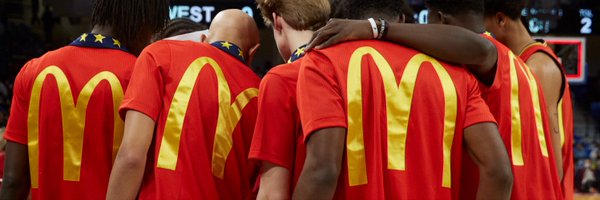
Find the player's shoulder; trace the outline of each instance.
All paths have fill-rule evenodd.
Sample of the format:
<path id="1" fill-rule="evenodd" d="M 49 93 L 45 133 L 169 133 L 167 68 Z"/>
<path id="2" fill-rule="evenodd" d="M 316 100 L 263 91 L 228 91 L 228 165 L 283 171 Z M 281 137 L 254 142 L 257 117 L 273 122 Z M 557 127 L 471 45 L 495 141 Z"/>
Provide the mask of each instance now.
<path id="1" fill-rule="evenodd" d="M 528 66 L 531 67 L 534 72 L 538 72 L 539 73 L 543 71 L 545 72 L 549 72 L 560 73 L 560 67 L 557 63 L 553 57 L 544 52 L 536 52 L 531 55 L 528 60 L 525 61 Z"/>
<path id="2" fill-rule="evenodd" d="M 66 46 L 53 50 L 49 51 L 38 57 L 34 58 L 33 58 L 26 63 L 21 70 L 23 72 L 36 69 L 43 65 L 45 63 L 43 62 L 50 63 L 51 63 L 57 60 L 63 59 L 67 56 L 71 55 L 70 53 L 73 49 L 72 50 L 72 46 Z"/>
<path id="3" fill-rule="evenodd" d="M 200 44 L 197 42 L 188 41 L 170 40 L 160 40 L 155 42 L 154 42 L 146 47 L 144 48 L 143 52 L 156 53 L 161 53 L 166 51 L 170 51 L 182 48 L 183 47 L 193 45 L 197 43 Z"/>
<path id="4" fill-rule="evenodd" d="M 303 58 L 301 58 L 301 59 L 291 63 L 280 64 L 280 65 L 274 67 L 270 70 L 268 72 L 265 76 L 265 77 L 270 76 L 275 76 L 286 79 L 292 79 L 296 80 L 299 73 L 300 68 Z"/>

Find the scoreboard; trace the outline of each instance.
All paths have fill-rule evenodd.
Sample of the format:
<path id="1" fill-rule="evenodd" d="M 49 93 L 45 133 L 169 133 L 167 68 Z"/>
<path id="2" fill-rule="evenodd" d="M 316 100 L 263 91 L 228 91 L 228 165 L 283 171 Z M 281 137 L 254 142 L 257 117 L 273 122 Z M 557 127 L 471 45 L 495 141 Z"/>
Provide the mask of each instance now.
<path id="1" fill-rule="evenodd" d="M 542 9 L 536 8 L 527 8 L 522 11 L 523 21 L 532 34 L 547 34 L 570 35 L 575 35 L 582 34 L 580 35 L 600 34 L 600 31 L 598 27 L 600 27 L 600 15 L 600 10 L 588 8 L 563 7 L 563 8 Z"/>
<path id="2" fill-rule="evenodd" d="M 550 9 L 532 8 L 526 8 L 522 10 L 522 21 L 531 33 L 535 35 L 544 35 L 548 34 L 559 35 L 600 35 L 600 10 L 588 8 L 574 8 L 569 7 L 565 8 L 554 8 Z M 414 17 L 418 23 L 424 24 L 427 23 L 427 10 L 421 7 L 416 7 L 422 9 L 415 9 L 415 13 Z"/>

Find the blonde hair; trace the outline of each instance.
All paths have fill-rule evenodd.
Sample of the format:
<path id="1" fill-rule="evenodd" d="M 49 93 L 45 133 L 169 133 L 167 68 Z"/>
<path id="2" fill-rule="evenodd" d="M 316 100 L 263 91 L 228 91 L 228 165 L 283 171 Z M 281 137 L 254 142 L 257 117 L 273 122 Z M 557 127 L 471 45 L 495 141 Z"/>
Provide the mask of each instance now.
<path id="1" fill-rule="evenodd" d="M 256 0 L 266 25 L 271 25 L 273 22 L 273 17 L 272 13 L 275 13 L 283 17 L 284 20 L 293 28 L 297 30 L 311 30 L 315 31 L 326 24 L 330 16 L 330 0 Z"/>

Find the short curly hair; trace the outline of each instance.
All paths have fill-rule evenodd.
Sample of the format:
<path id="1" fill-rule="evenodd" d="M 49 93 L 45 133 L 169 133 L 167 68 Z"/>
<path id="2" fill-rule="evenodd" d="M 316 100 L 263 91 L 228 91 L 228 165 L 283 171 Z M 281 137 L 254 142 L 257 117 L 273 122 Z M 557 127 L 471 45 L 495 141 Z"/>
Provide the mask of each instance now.
<path id="1" fill-rule="evenodd" d="M 468 12 L 479 14 L 484 14 L 484 0 L 426 0 L 426 4 L 428 8 L 436 9 L 444 13 L 453 15 Z"/>
<path id="2" fill-rule="evenodd" d="M 376 17 L 372 14 L 376 14 L 382 17 L 398 17 L 402 15 L 404 4 L 404 0 L 334 0 L 335 9 L 333 9 L 332 14 L 332 18 L 359 19 L 363 19 L 371 17 Z"/>
<path id="3" fill-rule="evenodd" d="M 256 2 L 266 25 L 271 25 L 273 22 L 272 12 L 284 17 L 282 18 L 293 28 L 297 30 L 310 30 L 315 31 L 325 25 L 329 19 L 330 13 L 330 4 L 329 0 L 256 0 Z"/>

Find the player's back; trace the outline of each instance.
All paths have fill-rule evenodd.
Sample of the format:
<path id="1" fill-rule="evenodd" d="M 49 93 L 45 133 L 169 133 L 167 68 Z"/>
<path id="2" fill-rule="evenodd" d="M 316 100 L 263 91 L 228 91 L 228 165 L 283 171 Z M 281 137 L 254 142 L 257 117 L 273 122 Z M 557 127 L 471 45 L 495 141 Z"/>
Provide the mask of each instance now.
<path id="1" fill-rule="evenodd" d="M 536 53 L 541 53 L 551 58 L 560 69 L 563 77 L 563 85 L 559 102 L 558 103 L 558 114 L 559 132 L 561 140 L 561 148 L 563 163 L 564 178 L 561 182 L 564 196 L 565 194 L 565 199 L 573 199 L 574 185 L 573 187 L 574 175 L 573 152 L 573 141 L 574 137 L 573 120 L 573 109 L 570 86 L 567 80 L 565 72 L 562 65 L 559 60 L 559 58 L 554 52 L 545 42 L 541 41 L 530 45 L 522 52 L 519 57 L 526 62 Z"/>
<path id="2" fill-rule="evenodd" d="M 140 61 L 150 59 L 156 64 L 161 85 L 159 91 L 162 104 L 155 116 L 151 115 L 157 122 L 154 150 L 153 157 L 150 175 L 145 177 L 140 198 L 145 199 L 186 199 L 202 197 L 208 199 L 242 199 L 249 193 L 254 169 L 247 161 L 256 115 L 256 97 L 258 93 L 259 78 L 233 54 L 229 54 L 213 45 L 188 41 L 160 41 L 146 48 L 140 57 Z M 232 50 L 237 47 L 233 43 L 217 42 L 220 47 Z"/>
<path id="3" fill-rule="evenodd" d="M 346 152 L 336 194 L 336 199 L 448 199 L 458 197 L 461 158 L 463 149 L 463 128 L 477 123 L 494 121 L 480 96 L 477 81 L 462 68 L 449 65 L 438 61 L 417 51 L 390 43 L 369 40 L 343 43 L 330 48 L 311 52 L 304 59 L 299 77 L 298 88 L 299 108 L 306 135 L 323 128 L 340 126 L 348 128 L 347 137 Z"/>
<path id="4" fill-rule="evenodd" d="M 556 169 L 553 161 L 554 157 L 552 149 L 551 138 L 548 131 L 544 98 L 536 78 L 524 62 L 505 46 L 488 35 L 482 36 L 493 42 L 497 48 L 498 54 L 497 70 L 494 82 L 490 87 L 482 86 L 482 96 L 490 108 L 490 110 L 498 122 L 499 130 L 510 157 L 513 171 L 514 181 L 511 199 L 555 199 L 560 197 L 560 191 Z M 477 171 L 472 161 L 467 161 L 463 170 L 471 175 L 470 178 L 463 179 L 464 190 L 460 198 L 474 199 L 476 191 Z"/>
<path id="5" fill-rule="evenodd" d="M 84 34 L 85 40 L 79 38 L 70 45 L 48 53 L 29 62 L 23 67 L 16 80 L 12 114 L 5 137 L 10 141 L 28 145 L 33 199 L 104 199 L 114 156 L 118 149 L 123 131 L 123 122 L 116 112 L 128 83 L 136 57 L 115 44 L 119 42 L 106 37 L 97 40 L 90 34 Z"/>

